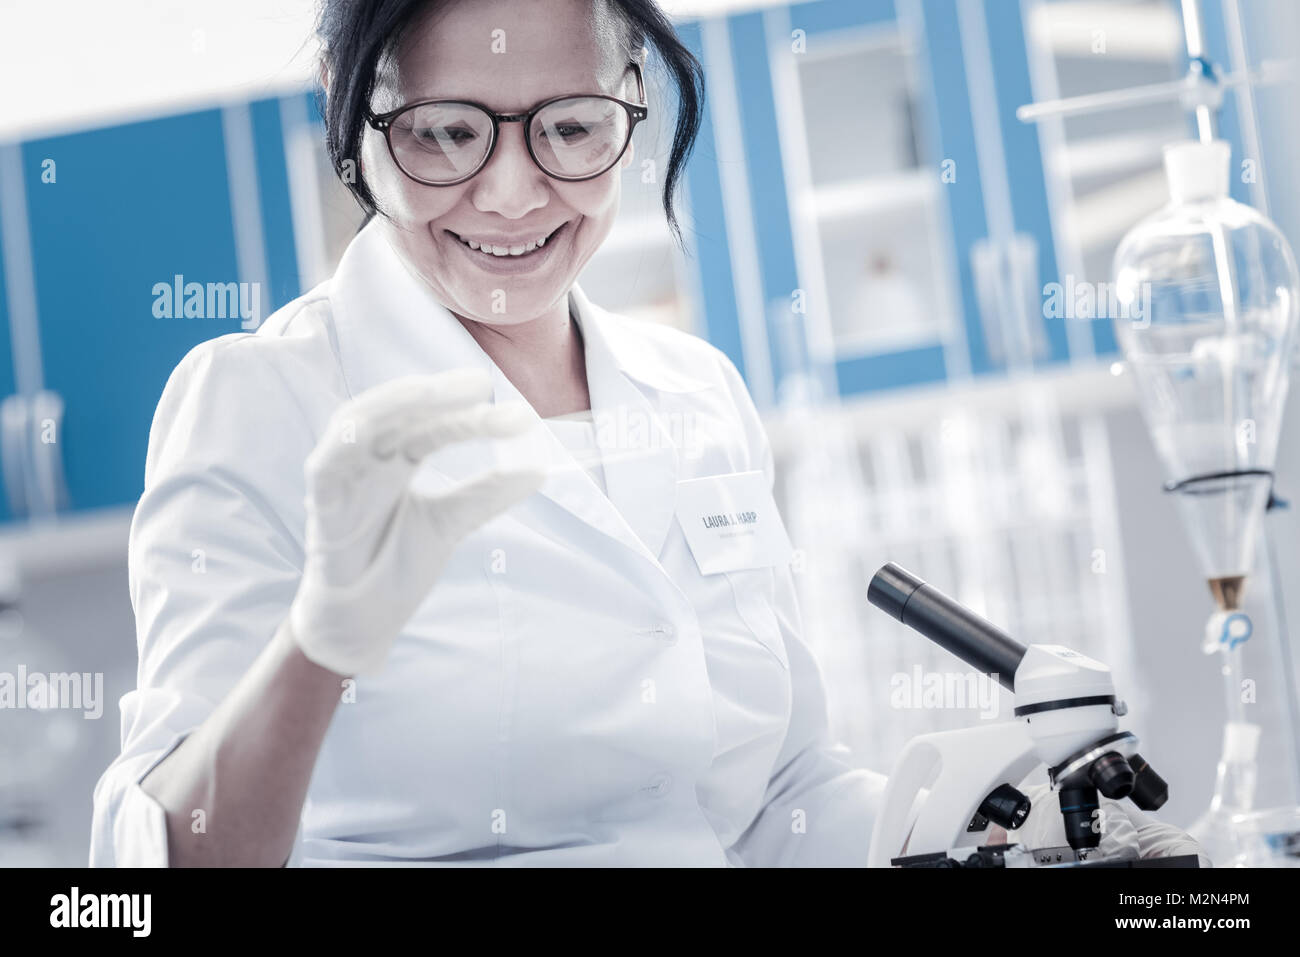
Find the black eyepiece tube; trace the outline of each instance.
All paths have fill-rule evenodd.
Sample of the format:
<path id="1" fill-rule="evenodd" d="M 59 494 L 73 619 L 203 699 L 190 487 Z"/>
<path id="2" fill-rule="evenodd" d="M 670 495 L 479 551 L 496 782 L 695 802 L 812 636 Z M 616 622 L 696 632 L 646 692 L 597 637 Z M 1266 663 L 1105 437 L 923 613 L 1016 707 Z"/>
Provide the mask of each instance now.
<path id="1" fill-rule="evenodd" d="M 868 601 L 904 624 L 916 630 L 983 673 L 996 678 L 1007 690 L 1014 690 L 1014 675 L 1026 651 L 1024 646 L 990 623 L 891 561 L 884 566 L 872 577 L 867 594 Z"/>

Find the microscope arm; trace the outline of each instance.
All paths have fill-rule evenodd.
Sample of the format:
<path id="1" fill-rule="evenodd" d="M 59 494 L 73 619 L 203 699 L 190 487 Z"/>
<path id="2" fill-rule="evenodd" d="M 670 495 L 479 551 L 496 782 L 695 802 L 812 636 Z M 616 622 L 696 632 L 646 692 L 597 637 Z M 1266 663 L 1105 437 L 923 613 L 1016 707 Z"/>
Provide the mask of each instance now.
<path id="1" fill-rule="evenodd" d="M 909 740 L 889 776 L 881 808 L 874 825 L 868 855 L 868 867 L 889 867 L 891 859 L 901 855 L 904 842 L 908 840 L 907 825 L 915 799 L 931 780 L 928 795 L 915 820 L 907 847 L 910 855 L 981 843 L 968 837 L 966 829 L 986 796 L 1001 784 L 1018 785 L 1040 762 L 1022 722 L 991 724 L 972 728 L 921 735 Z"/>

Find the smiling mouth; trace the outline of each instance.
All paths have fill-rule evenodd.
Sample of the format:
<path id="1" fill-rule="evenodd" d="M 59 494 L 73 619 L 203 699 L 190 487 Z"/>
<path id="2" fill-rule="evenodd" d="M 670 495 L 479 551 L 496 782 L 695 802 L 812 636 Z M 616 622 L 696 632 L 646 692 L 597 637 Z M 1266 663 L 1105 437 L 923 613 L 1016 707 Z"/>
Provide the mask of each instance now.
<path id="1" fill-rule="evenodd" d="M 498 258 L 516 258 L 526 256 L 540 249 L 568 225 L 567 221 L 548 234 L 526 243 L 506 246 L 483 243 L 471 238 L 464 237 L 449 230 L 445 231 L 468 249 L 480 252 L 481 254 Z"/>

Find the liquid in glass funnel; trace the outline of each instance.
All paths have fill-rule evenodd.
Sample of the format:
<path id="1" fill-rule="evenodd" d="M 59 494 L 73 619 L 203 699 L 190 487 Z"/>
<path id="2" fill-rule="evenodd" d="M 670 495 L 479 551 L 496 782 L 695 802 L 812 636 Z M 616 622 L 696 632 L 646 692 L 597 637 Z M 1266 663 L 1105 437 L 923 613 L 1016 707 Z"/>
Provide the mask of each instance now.
<path id="1" fill-rule="evenodd" d="M 1165 150 L 1172 202 L 1133 228 L 1120 243 L 1114 263 L 1118 301 L 1129 306 L 1129 317 L 1115 317 L 1115 332 L 1136 385 L 1142 411 L 1201 568 L 1222 608 L 1236 607 L 1244 577 L 1249 574 L 1260 524 L 1269 495 L 1288 382 L 1288 359 L 1294 346 L 1300 285 L 1293 253 L 1278 229 L 1254 210 L 1227 197 L 1230 147 L 1218 142 L 1178 144 Z"/>
<path id="2" fill-rule="evenodd" d="M 1271 487 L 1271 474 L 1262 470 L 1252 473 L 1244 471 L 1234 475 L 1212 475 L 1169 486 L 1169 490 L 1175 493 L 1181 517 L 1190 537 L 1194 552 L 1219 608 L 1227 612 L 1239 609 L 1246 578 L 1250 570 L 1256 540 Z"/>

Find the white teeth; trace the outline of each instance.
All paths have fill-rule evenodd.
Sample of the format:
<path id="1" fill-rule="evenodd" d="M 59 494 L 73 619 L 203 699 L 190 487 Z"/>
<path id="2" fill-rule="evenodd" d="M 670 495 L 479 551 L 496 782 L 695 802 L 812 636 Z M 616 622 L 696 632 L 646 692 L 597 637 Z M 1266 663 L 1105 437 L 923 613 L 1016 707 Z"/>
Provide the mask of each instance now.
<path id="1" fill-rule="evenodd" d="M 481 243 L 477 241 L 461 238 L 461 242 L 470 248 L 476 250 L 499 257 L 506 256 L 519 256 L 524 255 L 544 246 L 547 237 L 544 236 L 528 244 L 511 246 L 507 247 Z"/>

